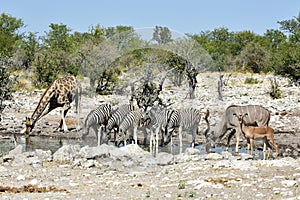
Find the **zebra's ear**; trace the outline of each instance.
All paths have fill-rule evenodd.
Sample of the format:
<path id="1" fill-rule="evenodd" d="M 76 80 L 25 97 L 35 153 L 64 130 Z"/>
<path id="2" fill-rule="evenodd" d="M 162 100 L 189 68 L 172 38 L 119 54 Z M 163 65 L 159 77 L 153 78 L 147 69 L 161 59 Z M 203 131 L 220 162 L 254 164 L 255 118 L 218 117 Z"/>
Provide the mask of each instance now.
<path id="1" fill-rule="evenodd" d="M 143 107 L 144 111 L 146 112 L 150 112 L 152 107 L 148 106 L 149 107 Z"/>

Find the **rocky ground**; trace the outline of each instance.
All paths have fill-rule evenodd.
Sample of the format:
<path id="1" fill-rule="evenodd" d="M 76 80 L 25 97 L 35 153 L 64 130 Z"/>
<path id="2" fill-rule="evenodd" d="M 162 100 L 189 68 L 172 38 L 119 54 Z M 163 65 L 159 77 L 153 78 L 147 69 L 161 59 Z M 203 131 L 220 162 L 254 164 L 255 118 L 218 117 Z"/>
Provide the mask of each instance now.
<path id="1" fill-rule="evenodd" d="M 166 83 L 162 94 L 162 98 L 172 103 L 174 108 L 194 106 L 205 112 L 209 108 L 211 128 L 216 126 L 227 106 L 234 104 L 253 104 L 262 105 L 271 111 L 271 117 L 270 126 L 276 129 L 275 141 L 279 146 L 281 153 L 279 159 L 265 161 L 253 158 L 243 153 L 237 156 L 224 152 L 203 154 L 197 149 L 187 149 L 183 154 L 175 155 L 164 152 L 159 153 L 156 157 L 151 156 L 148 152 L 135 145 L 120 148 L 104 145 L 97 148 L 74 144 L 70 145 L 65 145 L 55 152 L 48 151 L 40 144 L 42 150 L 35 150 L 28 152 L 24 152 L 24 146 L 20 145 L 8 153 L 4 153 L 0 161 L 0 194 L 2 199 L 300 199 L 300 148 L 299 144 L 300 138 L 299 124 L 300 120 L 299 93 L 299 87 L 291 85 L 287 79 L 277 77 L 281 92 L 281 99 L 272 100 L 268 93 L 270 89 L 270 79 L 273 75 L 226 74 L 224 78 L 225 84 L 222 92 L 223 100 L 218 100 L 217 81 L 220 74 L 214 73 L 205 73 L 198 76 L 198 86 L 196 92 L 196 99 L 192 100 L 184 99 L 187 91 L 184 87 L 177 89 Z M 3 113 L 3 119 L 0 123 L 1 140 L 9 140 L 13 134 L 19 135 L 24 126 L 25 116 L 30 116 L 38 102 L 42 91 L 16 92 L 14 102 L 6 102 L 7 106 Z M 67 114 L 67 123 L 71 130 L 68 134 L 54 131 L 59 122 L 58 110 L 51 113 L 39 121 L 32 134 L 37 136 L 72 138 L 80 138 L 81 132 L 75 130 L 76 124 L 76 116 L 73 109 Z M 91 96 L 85 92 L 82 98 L 81 115 L 81 124 L 90 110 L 96 108 L 100 100 L 109 101 L 113 104 L 126 103 L 128 96 Z M 246 78 L 256 79 L 258 84 L 244 84 Z M 201 122 L 199 128 L 202 133 L 205 129 L 205 123 Z M 203 135 L 198 137 L 198 143 L 203 142 Z M 257 148 L 261 148 L 261 143 L 255 142 Z M 246 146 L 245 141 L 242 137 L 241 145 Z M 90 138 L 94 138 L 94 134 L 90 134 Z M 185 138 L 186 144 L 190 139 Z M 221 142 L 220 147 L 225 146 Z"/>
<path id="2" fill-rule="evenodd" d="M 253 160 L 245 153 L 238 156 L 233 156 L 229 153 L 224 152 L 220 153 L 199 154 L 199 150 L 188 148 L 184 154 L 177 155 L 161 152 L 155 158 L 146 151 L 135 145 L 129 145 L 119 148 L 113 146 L 103 145 L 99 147 L 79 147 L 79 145 L 65 145 L 52 155 L 50 151 L 37 150 L 33 152 L 22 152 L 22 146 L 19 146 L 3 158 L 0 167 L 0 177 L 1 181 L 0 190 L 1 199 L 300 199 L 300 160 L 287 157 L 276 160 Z"/>

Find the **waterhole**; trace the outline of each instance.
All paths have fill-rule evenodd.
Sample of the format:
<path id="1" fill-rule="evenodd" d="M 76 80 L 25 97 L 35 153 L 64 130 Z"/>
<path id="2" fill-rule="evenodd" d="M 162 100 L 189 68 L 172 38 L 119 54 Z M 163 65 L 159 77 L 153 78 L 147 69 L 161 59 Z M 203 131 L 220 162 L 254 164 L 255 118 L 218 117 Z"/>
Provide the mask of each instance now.
<path id="1" fill-rule="evenodd" d="M 81 147 L 86 146 L 97 146 L 97 139 L 92 137 L 88 138 L 84 140 L 78 139 L 68 139 L 56 137 L 38 136 L 30 136 L 28 141 L 26 145 L 25 138 L 22 136 L 16 136 L 17 142 L 22 145 L 24 151 L 29 152 L 38 149 L 45 150 L 43 151 L 49 150 L 53 153 L 63 146 L 68 144 L 75 145 L 80 145 Z M 15 140 L 13 135 L 7 134 L 0 134 L 0 155 L 5 155 L 15 148 Z M 179 154 L 180 150 L 179 145 L 175 144 L 171 145 L 170 144 L 159 148 L 159 152 L 164 152 L 171 153 L 175 155 Z M 260 159 L 263 157 L 261 149 L 254 149 L 254 155 L 255 155 L 254 159 Z M 210 152 L 221 153 L 219 152 L 225 151 L 225 147 L 216 147 L 210 149 Z M 205 145 L 196 145 L 195 148 L 200 150 L 200 153 L 203 154 L 207 153 Z M 183 144 L 182 148 L 183 152 L 191 145 L 189 144 Z M 241 153 L 247 153 L 247 148 L 242 148 L 238 150 Z M 141 145 L 141 147 L 147 151 L 149 151 L 149 147 Z M 234 152 L 234 148 L 229 148 L 229 152 Z M 109 143 L 109 145 L 114 145 L 113 143 Z"/>

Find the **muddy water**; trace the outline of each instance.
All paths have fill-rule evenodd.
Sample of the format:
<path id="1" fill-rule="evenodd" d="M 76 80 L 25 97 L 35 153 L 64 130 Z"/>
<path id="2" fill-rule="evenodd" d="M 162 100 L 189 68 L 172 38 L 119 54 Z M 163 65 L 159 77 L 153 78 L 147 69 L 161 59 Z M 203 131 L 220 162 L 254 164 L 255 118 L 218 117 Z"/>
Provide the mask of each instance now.
<path id="1" fill-rule="evenodd" d="M 17 142 L 17 143 L 22 145 L 23 146 L 23 150 L 28 152 L 33 151 L 37 149 L 46 150 L 44 151 L 49 150 L 53 153 L 58 150 L 58 149 L 64 145 L 71 144 L 73 145 L 78 144 L 81 146 L 85 146 L 87 145 L 92 146 L 96 146 L 98 142 L 91 139 L 84 140 L 72 139 L 66 139 L 64 138 L 62 139 L 58 137 L 36 136 L 30 136 L 26 144 L 25 139 L 23 136 L 16 136 Z M 15 140 L 13 136 L 11 136 L 0 134 L 0 155 L 4 155 L 8 153 L 11 150 L 15 148 Z"/>
<path id="2" fill-rule="evenodd" d="M 23 146 L 23 150 L 28 152 L 33 151 L 36 149 L 49 150 L 53 153 L 57 150 L 64 145 L 70 144 L 74 145 L 77 144 L 82 147 L 87 145 L 90 146 L 97 146 L 97 142 L 96 138 L 88 138 L 84 140 L 72 139 L 62 139 L 57 137 L 35 136 L 30 136 L 27 145 L 23 136 L 16 136 L 17 142 Z M 6 155 L 10 151 L 15 148 L 15 140 L 13 136 L 4 134 L 0 134 L 0 155 Z M 180 149 L 178 144 L 174 144 L 173 146 L 169 145 L 163 147 L 159 147 L 159 152 L 166 152 L 171 153 L 175 155 L 179 154 Z M 256 155 L 254 159 L 262 159 L 262 151 L 258 149 L 254 149 L 254 155 Z M 196 145 L 195 148 L 200 150 L 200 154 L 205 154 L 206 150 L 204 145 Z M 217 147 L 210 150 L 213 152 L 219 153 L 225 151 L 225 147 Z M 188 144 L 184 144 L 182 149 L 184 153 L 186 148 L 191 146 Z M 244 147 L 239 150 L 240 153 L 247 153 L 247 151 Z M 148 147 L 141 146 L 144 150 L 149 150 Z M 229 152 L 234 152 L 234 150 L 229 147 Z M 108 144 L 113 146 L 113 143 Z"/>

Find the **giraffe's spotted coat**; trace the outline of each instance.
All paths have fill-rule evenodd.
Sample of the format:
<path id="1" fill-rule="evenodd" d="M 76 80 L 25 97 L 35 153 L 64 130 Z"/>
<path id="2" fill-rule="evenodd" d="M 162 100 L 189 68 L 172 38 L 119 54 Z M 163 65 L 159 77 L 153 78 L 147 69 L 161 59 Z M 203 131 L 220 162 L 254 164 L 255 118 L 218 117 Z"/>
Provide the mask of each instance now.
<path id="1" fill-rule="evenodd" d="M 71 107 L 71 103 L 75 98 L 77 110 L 78 111 L 79 102 L 80 98 L 80 82 L 76 78 L 76 77 L 70 74 L 68 74 L 63 77 L 55 80 L 46 90 L 43 94 L 36 108 L 31 117 L 26 117 L 26 135 L 33 129 L 35 124 L 39 119 L 47 114 L 51 111 L 58 107 L 61 107 L 64 114 L 61 115 L 61 122 L 59 127 L 64 129 L 65 132 L 67 129 L 65 122 L 65 117 L 68 111 Z M 78 118 L 79 121 L 79 115 Z"/>

